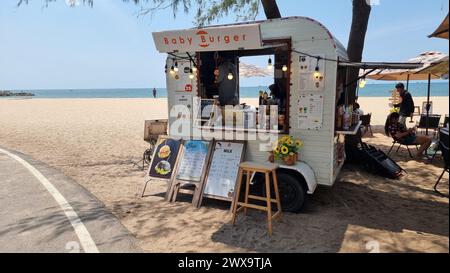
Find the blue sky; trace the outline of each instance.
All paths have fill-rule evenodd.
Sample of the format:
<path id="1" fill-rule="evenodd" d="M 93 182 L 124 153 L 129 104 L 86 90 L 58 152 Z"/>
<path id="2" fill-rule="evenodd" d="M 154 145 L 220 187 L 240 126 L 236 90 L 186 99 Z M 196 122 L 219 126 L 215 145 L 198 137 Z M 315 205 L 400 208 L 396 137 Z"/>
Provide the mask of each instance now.
<path id="1" fill-rule="evenodd" d="M 46 89 L 107 88 L 140 88 L 165 87 L 165 77 L 163 69 L 165 56 L 156 52 L 151 36 L 152 31 L 186 28 L 193 26 L 193 15 L 180 12 L 174 20 L 171 10 L 160 11 L 155 16 L 137 17 L 138 7 L 130 3 L 123 3 L 118 0 L 95 0 L 94 8 L 83 6 L 69 8 L 63 0 L 50 4 L 48 8 L 43 8 L 43 0 L 31 0 L 28 6 L 16 7 L 17 0 L 1 0 L 0 5 L 0 89 Z M 433 50 L 448 53 L 448 41 L 440 39 L 430 39 L 426 36 L 434 31 L 448 12 L 448 2 L 444 0 L 379 0 L 379 5 L 373 7 L 366 41 L 364 61 L 402 61 L 415 56 L 424 51 Z M 278 0 L 283 16 L 306 16 L 314 18 L 322 23 L 346 46 L 351 22 L 351 0 Z M 261 79 L 245 80 L 242 84 L 246 86 L 261 84 Z M 219 21 L 219 23 L 231 23 L 236 18 L 232 15 Z M 260 58 L 252 60 L 255 64 L 263 65 L 265 60 Z M 257 17 L 263 20 L 263 13 Z"/>

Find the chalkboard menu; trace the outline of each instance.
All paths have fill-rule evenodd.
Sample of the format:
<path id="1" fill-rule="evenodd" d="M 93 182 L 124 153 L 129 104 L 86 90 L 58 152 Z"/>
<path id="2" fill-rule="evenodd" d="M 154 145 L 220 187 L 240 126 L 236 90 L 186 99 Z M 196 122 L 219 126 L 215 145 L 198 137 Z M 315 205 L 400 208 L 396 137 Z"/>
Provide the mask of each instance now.
<path id="1" fill-rule="evenodd" d="M 245 142 L 236 142 L 216 141 L 214 149 L 204 191 L 204 195 L 208 197 L 218 197 L 221 199 L 232 201 L 234 194 L 235 185 L 237 180 L 239 166 L 243 159 L 245 146 Z"/>
<path id="2" fill-rule="evenodd" d="M 210 145 L 211 145 L 209 141 L 195 140 L 186 140 L 183 146 L 183 151 L 177 171 L 176 178 L 178 180 L 193 182 L 201 182 L 205 172 L 209 158 L 210 150 Z"/>
<path id="3" fill-rule="evenodd" d="M 164 136 L 160 136 L 157 142 L 156 146 L 152 160 L 148 173 L 150 178 L 155 178 L 159 180 L 170 180 L 174 171 L 178 157 L 179 152 L 182 141 L 169 138 Z"/>

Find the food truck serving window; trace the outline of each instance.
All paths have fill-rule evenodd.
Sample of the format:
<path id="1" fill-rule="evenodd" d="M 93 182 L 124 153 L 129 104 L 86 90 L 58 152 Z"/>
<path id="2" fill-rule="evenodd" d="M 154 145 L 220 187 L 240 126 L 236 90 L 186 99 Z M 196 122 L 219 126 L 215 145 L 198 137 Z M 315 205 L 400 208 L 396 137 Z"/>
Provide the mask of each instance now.
<path id="1" fill-rule="evenodd" d="M 289 110 L 290 64 L 291 49 L 290 40 L 278 40 L 276 41 L 265 41 L 264 49 L 202 52 L 197 52 L 197 62 L 199 67 L 198 86 L 199 95 L 202 99 L 210 101 L 215 100 L 218 107 L 223 110 L 228 106 L 233 106 L 235 110 L 244 112 L 244 121 L 239 121 L 235 116 L 233 121 L 236 128 L 270 130 L 285 132 L 289 130 L 288 114 Z M 256 88 L 242 88 L 240 84 L 242 77 L 270 77 L 274 80 L 267 86 Z M 267 64 L 263 67 L 244 64 L 245 58 L 254 56 L 266 56 Z M 255 99 L 243 99 L 244 95 Z"/>

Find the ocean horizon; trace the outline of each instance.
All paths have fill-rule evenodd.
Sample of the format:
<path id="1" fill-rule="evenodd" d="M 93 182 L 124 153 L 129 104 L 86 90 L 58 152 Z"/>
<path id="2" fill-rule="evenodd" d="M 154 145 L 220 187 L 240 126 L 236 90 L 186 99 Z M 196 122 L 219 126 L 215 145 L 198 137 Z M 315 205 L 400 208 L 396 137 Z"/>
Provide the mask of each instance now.
<path id="1" fill-rule="evenodd" d="M 90 98 L 153 98 L 152 92 L 153 88 L 111 88 L 109 89 L 64 89 L 12 90 L 8 91 L 16 92 L 21 91 L 33 93 L 35 96 L 25 98 L 34 99 L 45 99 Z M 367 84 L 365 88 L 359 89 L 359 97 L 390 97 L 390 91 L 394 89 L 395 83 L 391 84 Z M 431 83 L 431 96 L 436 97 L 449 97 L 449 83 L 447 82 Z M 267 86 L 256 86 L 254 87 L 241 87 L 241 98 L 257 98 L 260 90 L 269 92 Z M 414 97 L 425 97 L 427 94 L 427 83 L 410 83 L 409 90 Z M 167 90 L 164 88 L 157 88 L 157 98 L 167 98 Z M 20 97 L 0 97 L 0 99 L 9 98 L 22 98 Z"/>

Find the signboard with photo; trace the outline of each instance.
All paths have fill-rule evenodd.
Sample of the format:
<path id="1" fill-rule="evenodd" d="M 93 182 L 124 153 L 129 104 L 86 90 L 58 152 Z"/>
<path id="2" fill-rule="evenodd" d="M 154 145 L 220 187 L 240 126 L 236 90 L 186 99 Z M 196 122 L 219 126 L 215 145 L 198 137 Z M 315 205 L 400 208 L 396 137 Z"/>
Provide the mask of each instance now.
<path id="1" fill-rule="evenodd" d="M 148 173 L 149 177 L 159 180 L 163 180 L 170 181 L 175 169 L 179 154 L 181 144 L 181 140 L 177 140 L 164 136 L 160 136 L 157 142 Z"/>

